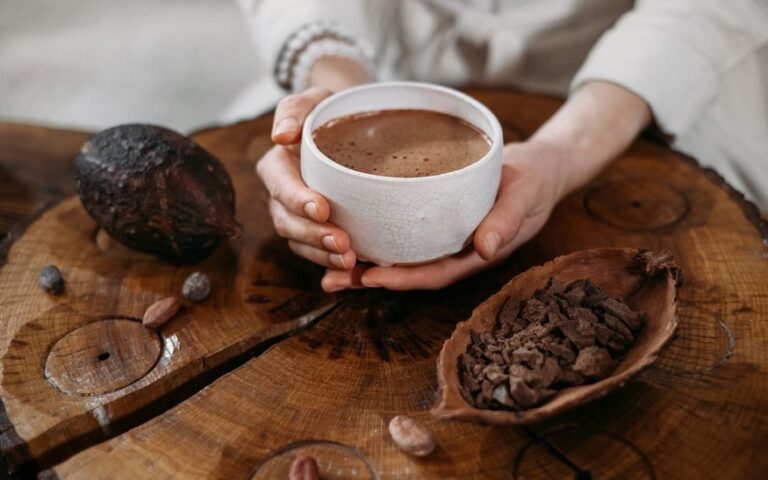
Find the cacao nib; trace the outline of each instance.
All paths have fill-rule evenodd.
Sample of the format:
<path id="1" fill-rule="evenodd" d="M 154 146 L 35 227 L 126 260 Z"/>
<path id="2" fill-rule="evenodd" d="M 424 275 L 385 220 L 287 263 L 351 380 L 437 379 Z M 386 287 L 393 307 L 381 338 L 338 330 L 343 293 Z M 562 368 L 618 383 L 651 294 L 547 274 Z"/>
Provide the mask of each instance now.
<path id="1" fill-rule="evenodd" d="M 520 316 L 529 323 L 541 323 L 546 319 L 548 310 L 545 304 L 536 298 L 533 298 L 525 302 L 525 303 Z"/>
<path id="2" fill-rule="evenodd" d="M 600 303 L 600 308 L 606 312 L 614 316 L 624 323 L 630 330 L 638 330 L 642 321 L 639 314 L 622 302 L 615 299 L 607 298 Z"/>
<path id="3" fill-rule="evenodd" d="M 573 365 L 573 370 L 589 378 L 597 379 L 605 377 L 614 369 L 615 363 L 607 350 L 596 346 L 590 346 L 580 351 Z"/>

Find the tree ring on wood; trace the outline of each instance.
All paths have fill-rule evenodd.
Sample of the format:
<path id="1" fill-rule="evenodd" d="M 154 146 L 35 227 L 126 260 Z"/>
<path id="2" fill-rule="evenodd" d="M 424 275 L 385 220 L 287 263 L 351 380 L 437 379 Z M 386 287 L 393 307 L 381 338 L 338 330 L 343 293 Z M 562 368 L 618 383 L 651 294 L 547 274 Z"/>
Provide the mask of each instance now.
<path id="1" fill-rule="evenodd" d="M 51 349 L 45 361 L 44 373 L 47 380 L 61 391 L 75 395 L 100 395 L 118 390 L 135 382 L 145 376 L 155 366 L 162 352 L 162 342 L 157 332 L 144 328 L 140 322 L 124 318 L 110 318 L 103 320 L 89 323 L 70 332 L 56 342 Z"/>
<path id="2" fill-rule="evenodd" d="M 612 227 L 630 231 L 650 231 L 672 226 L 683 220 L 690 210 L 689 202 L 685 195 L 673 187 L 660 181 L 638 178 L 629 178 L 605 181 L 590 186 L 584 194 L 584 205 L 587 212 L 596 219 Z"/>
<path id="3" fill-rule="evenodd" d="M 660 355 L 654 369 L 641 373 L 641 379 L 663 385 L 678 385 L 684 378 L 695 379 L 711 373 L 726 363 L 735 350 L 737 340 L 732 328 L 719 311 L 692 302 L 680 301 L 685 307 L 679 315 L 679 324 L 675 338 Z"/>

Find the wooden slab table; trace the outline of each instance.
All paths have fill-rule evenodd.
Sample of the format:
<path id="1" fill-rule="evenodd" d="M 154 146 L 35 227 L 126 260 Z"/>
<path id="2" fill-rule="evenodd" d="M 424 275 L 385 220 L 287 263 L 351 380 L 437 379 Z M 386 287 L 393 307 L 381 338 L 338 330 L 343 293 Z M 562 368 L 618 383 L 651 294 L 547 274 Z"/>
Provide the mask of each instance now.
<path id="1" fill-rule="evenodd" d="M 757 210 L 712 172 L 654 142 L 640 140 L 593 183 L 563 200 L 542 232 L 501 266 L 439 292 L 394 293 L 370 290 L 327 295 L 317 288 L 322 270 L 293 256 L 271 228 L 263 189 L 252 172 L 255 161 L 269 146 L 270 117 L 198 132 L 191 136 L 223 161 L 233 178 L 244 237 L 224 245 L 199 265 L 176 265 L 104 240 L 73 194 L 72 159 L 88 134 L 0 123 L 0 226 L 5 260 L 0 273 L 0 448 L 7 466 L 20 477 L 63 478 L 284 478 L 294 456 L 305 452 L 317 458 L 325 478 L 759 478 L 768 476 L 768 458 L 761 450 L 768 426 L 768 227 Z M 505 428 L 435 420 L 428 412 L 435 398 L 435 357 L 458 321 L 517 272 L 562 254 L 603 245 L 672 250 L 683 269 L 678 335 L 653 367 L 612 395 L 552 420 L 525 428 Z M 469 91 L 501 118 L 507 140 L 523 140 L 556 110 L 559 100 L 500 91 Z M 177 290 L 186 275 L 195 270 L 204 270 L 213 278 L 214 292 L 208 302 L 186 306 L 182 314 L 154 334 L 136 323 L 146 305 Z M 392 416 L 405 413 L 424 421 L 436 435 L 440 448 L 424 460 L 400 453 L 388 437 L 386 426 Z M 65 295 L 51 298 L 36 287 L 38 270 L 47 262 L 59 265 L 68 281 Z"/>

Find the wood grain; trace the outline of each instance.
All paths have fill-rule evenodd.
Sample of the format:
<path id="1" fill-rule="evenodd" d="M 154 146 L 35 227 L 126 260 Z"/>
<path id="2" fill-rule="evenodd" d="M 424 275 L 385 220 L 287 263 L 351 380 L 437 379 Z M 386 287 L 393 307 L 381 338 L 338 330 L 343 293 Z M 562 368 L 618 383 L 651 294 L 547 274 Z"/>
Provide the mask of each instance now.
<path id="1" fill-rule="evenodd" d="M 42 209 L 51 206 L 65 196 L 74 192 L 72 163 L 76 153 L 90 134 L 83 132 L 59 130 L 48 128 L 0 123 L 0 259 L 4 258 L 10 245 L 19 235 L 30 221 L 38 215 Z"/>
<path id="2" fill-rule="evenodd" d="M 768 475 L 768 458 L 760 449 L 768 427 L 768 323 L 768 229 L 757 210 L 712 173 L 699 168 L 692 160 L 646 141 L 639 141 L 592 184 L 563 200 L 542 232 L 501 266 L 439 292 L 394 293 L 367 291 L 345 293 L 334 310 L 310 329 L 281 342 L 162 415 L 111 440 L 92 447 L 56 466 L 51 473 L 62 478 L 281 478 L 295 456 L 309 453 L 317 458 L 323 474 L 337 478 L 680 478 L 760 478 Z M 521 270 L 575 250 L 615 246 L 673 251 L 686 279 L 679 293 L 679 333 L 654 366 L 613 394 L 533 427 L 497 427 L 436 419 L 429 414 L 436 388 L 435 357 L 457 321 L 467 317 L 472 308 Z M 497 113 L 507 129 L 524 139 L 559 106 L 556 100 L 498 92 L 471 92 Z M 440 443 L 436 452 L 423 460 L 400 453 L 388 437 L 386 423 L 396 414 L 409 414 L 432 429 Z M 253 161 L 265 150 L 269 121 L 257 121 L 203 132 L 196 137 L 217 154 L 247 135 L 256 139 L 245 155 Z M 275 261 L 251 264 L 250 278 L 260 278 L 292 258 L 274 242 Z M 304 288 L 309 292 L 315 279 L 302 274 L 305 264 L 276 276 L 305 278 Z M 247 203 L 241 205 L 240 220 L 263 214 Z M 224 156 L 228 167 L 241 152 Z M 183 324 L 190 330 L 204 319 Z M 120 301 L 131 293 L 120 291 Z"/>
<path id="3" fill-rule="evenodd" d="M 199 141 L 225 162 L 235 184 L 245 233 L 240 239 L 220 246 L 213 255 L 196 265 L 180 265 L 127 249 L 115 241 L 104 240 L 76 197 L 70 197 L 41 215 L 11 247 L 0 275 L 0 352 L 2 377 L 0 395 L 9 425 L 0 435 L 0 448 L 16 470 L 32 463 L 45 467 L 103 438 L 130 426 L 133 416 L 151 407 L 159 408 L 183 387 L 233 358 L 242 357 L 266 341 L 306 325 L 338 303 L 335 296 L 319 294 L 319 279 L 323 269 L 288 255 L 286 246 L 275 238 L 266 212 L 266 196 L 258 187 L 251 161 L 243 153 L 249 147 L 262 152 L 270 144 L 267 137 L 255 134 L 269 130 L 269 118 L 234 127 L 224 143 L 216 137 L 201 135 Z M 187 303 L 176 317 L 162 327 L 157 335 L 144 332 L 139 322 L 146 308 L 156 300 L 180 293 L 184 279 L 196 269 L 208 273 L 214 288 L 209 299 L 199 304 Z M 34 143 L 13 153 L 14 164 L 47 162 L 53 155 L 36 153 L 35 143 L 45 144 L 45 132 L 7 127 L 0 135 L 9 144 L 9 137 Z M 61 296 L 49 296 L 38 287 L 38 271 L 45 264 L 57 264 L 66 279 L 66 290 Z M 54 144 L 67 153 L 52 171 L 70 170 L 73 153 L 86 136 L 65 134 L 63 143 L 53 134 Z M 9 202 L 8 209 L 20 208 L 26 216 L 32 213 L 46 197 L 34 197 L 34 201 Z M 54 194 L 71 190 L 71 174 L 57 178 L 42 177 L 53 184 L 62 186 Z"/>

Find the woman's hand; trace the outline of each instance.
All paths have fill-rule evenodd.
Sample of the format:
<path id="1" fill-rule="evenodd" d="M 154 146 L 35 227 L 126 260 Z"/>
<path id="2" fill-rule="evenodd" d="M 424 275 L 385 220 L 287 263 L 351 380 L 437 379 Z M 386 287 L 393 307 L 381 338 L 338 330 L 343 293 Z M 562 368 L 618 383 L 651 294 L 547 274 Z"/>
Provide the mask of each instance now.
<path id="1" fill-rule="evenodd" d="M 272 139 L 276 145 L 265 154 L 256 165 L 256 172 L 265 185 L 270 195 L 269 208 L 276 232 L 288 241 L 288 245 L 293 252 L 311 261 L 333 269 L 349 270 L 357 263 L 355 254 L 350 248 L 350 240 L 346 232 L 328 222 L 331 207 L 323 196 L 307 187 L 300 176 L 299 147 L 304 120 L 311 110 L 323 99 L 334 92 L 368 80 L 366 70 L 354 60 L 341 57 L 322 57 L 311 68 L 309 80 L 314 86 L 301 93 L 287 96 L 278 104 L 274 116 Z"/>
<path id="2" fill-rule="evenodd" d="M 564 154 L 555 146 L 546 142 L 530 142 L 507 145 L 504 150 L 501 181 L 496 203 L 477 229 L 473 237 L 473 246 L 456 255 L 440 261 L 419 266 L 383 267 L 374 266 L 365 270 L 349 271 L 329 271 L 323 280 L 324 289 L 334 290 L 359 286 L 388 288 L 392 290 L 439 289 L 503 261 L 510 253 L 534 236 L 545 223 L 556 203 L 561 197 L 565 182 Z"/>
<path id="3" fill-rule="evenodd" d="M 316 104 L 331 93 L 327 90 L 314 87 L 302 93 L 288 96 L 279 103 L 275 112 L 272 139 L 277 145 L 268 151 L 256 165 L 256 171 L 270 193 L 269 209 L 276 232 L 282 237 L 287 239 L 289 247 L 294 253 L 324 266 L 339 269 L 351 269 L 357 260 L 354 253 L 350 248 L 350 239 L 344 231 L 328 222 L 330 214 L 330 206 L 325 198 L 305 185 L 300 175 L 299 152 L 299 143 L 304 119 Z"/>

